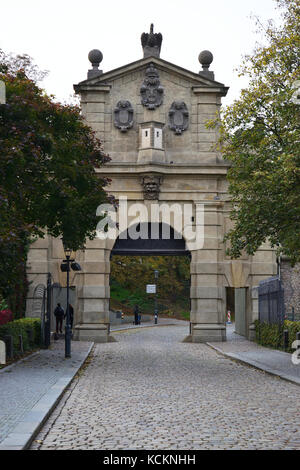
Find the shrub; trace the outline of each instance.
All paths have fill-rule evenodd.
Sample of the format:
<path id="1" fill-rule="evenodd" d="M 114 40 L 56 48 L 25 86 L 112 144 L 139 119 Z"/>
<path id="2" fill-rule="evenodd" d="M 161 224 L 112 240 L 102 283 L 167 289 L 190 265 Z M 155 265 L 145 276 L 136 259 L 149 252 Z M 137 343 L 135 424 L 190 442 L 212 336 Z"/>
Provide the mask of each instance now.
<path id="1" fill-rule="evenodd" d="M 286 320 L 283 325 L 270 324 L 263 322 L 262 323 L 257 320 L 255 323 L 256 333 L 256 340 L 259 344 L 277 349 L 284 349 L 283 338 L 283 331 L 288 329 L 289 335 L 289 339 L 288 352 L 294 352 L 294 349 L 292 349 L 292 344 L 296 339 L 296 333 L 300 331 L 300 322 L 294 322 Z"/>
<path id="2" fill-rule="evenodd" d="M 9 322 L 13 321 L 13 315 L 12 311 L 8 309 L 3 309 L 5 310 L 0 310 L 0 325 L 3 325 Z"/>
<path id="3" fill-rule="evenodd" d="M 7 309 L 8 307 L 7 301 L 4 299 L 0 297 L 0 311 L 3 310 Z"/>
<path id="4" fill-rule="evenodd" d="M 186 320 L 190 320 L 190 311 L 182 311 L 181 314 L 182 317 Z"/>
<path id="5" fill-rule="evenodd" d="M 296 339 L 296 333 L 299 332 L 300 332 L 300 321 L 295 322 L 286 320 L 284 323 L 284 329 L 287 329 L 289 332 L 289 350 L 290 352 L 294 352 L 294 349 L 292 348 L 292 344 Z"/>
<path id="6" fill-rule="evenodd" d="M 164 310 L 162 310 L 159 312 L 160 316 L 166 316 L 170 317 L 174 316 L 174 312 L 172 310 L 168 309 Z"/>
<path id="7" fill-rule="evenodd" d="M 18 355 L 20 353 L 19 342 L 19 335 L 22 335 L 23 341 L 23 345 L 24 351 L 29 351 L 40 346 L 41 340 L 41 320 L 38 318 L 23 318 L 5 324 L 0 326 L 0 339 L 3 340 L 6 335 L 11 335 L 13 338 L 13 343 L 14 355 Z"/>

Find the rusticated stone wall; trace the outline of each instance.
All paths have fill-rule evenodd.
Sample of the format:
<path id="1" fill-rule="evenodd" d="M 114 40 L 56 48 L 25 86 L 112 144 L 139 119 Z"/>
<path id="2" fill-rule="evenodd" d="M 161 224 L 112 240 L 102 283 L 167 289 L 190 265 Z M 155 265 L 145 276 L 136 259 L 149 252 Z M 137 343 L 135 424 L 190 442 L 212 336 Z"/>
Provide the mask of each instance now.
<path id="1" fill-rule="evenodd" d="M 281 266 L 280 270 L 282 283 L 284 288 L 284 294 L 285 312 L 290 315 L 294 311 L 295 315 L 300 316 L 300 262 L 293 267 L 288 259 L 282 259 L 281 262 Z"/>

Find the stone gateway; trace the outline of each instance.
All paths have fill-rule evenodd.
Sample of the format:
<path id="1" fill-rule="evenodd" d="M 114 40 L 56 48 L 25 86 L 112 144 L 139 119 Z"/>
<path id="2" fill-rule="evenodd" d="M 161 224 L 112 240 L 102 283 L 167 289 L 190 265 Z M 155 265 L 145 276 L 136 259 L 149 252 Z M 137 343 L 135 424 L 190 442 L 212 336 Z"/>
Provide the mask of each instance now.
<path id="1" fill-rule="evenodd" d="M 153 34 L 153 25 L 149 34 L 142 35 L 143 58 L 111 71 L 98 70 L 103 56 L 101 51 L 93 50 L 89 55 L 92 65 L 87 79 L 74 86 L 75 92 L 79 95 L 83 114 L 87 123 L 91 126 L 102 141 L 104 150 L 112 160 L 101 168 L 96 170 L 100 177 L 108 177 L 112 181 L 107 191 L 118 199 L 126 198 L 128 209 L 128 226 L 123 227 L 124 232 L 137 220 L 133 208 L 137 203 L 149 209 L 152 203 L 169 208 L 180 207 L 185 214 L 185 208 L 188 204 L 192 211 L 183 220 L 184 230 L 200 230 L 203 234 L 203 242 L 200 246 L 185 239 L 185 247 L 179 249 L 190 254 L 191 288 L 190 292 L 191 308 L 190 316 L 191 328 L 191 338 L 192 342 L 226 341 L 226 310 L 229 289 L 237 289 L 239 302 L 245 335 L 253 339 L 253 323 L 257 316 L 257 285 L 261 280 L 276 274 L 276 256 L 268 245 L 264 245 L 253 257 L 245 255 L 234 261 L 226 256 L 226 247 L 223 241 L 224 234 L 231 227 L 230 214 L 230 199 L 227 192 L 228 185 L 226 177 L 229 166 L 215 146 L 218 138 L 218 130 L 206 128 L 206 122 L 214 118 L 220 109 L 222 97 L 226 96 L 228 88 L 215 79 L 213 72 L 209 70 L 213 57 L 209 51 L 205 51 L 198 56 L 203 69 L 198 74 L 160 58 L 162 36 Z M 87 242 L 85 250 L 75 255 L 82 268 L 81 272 L 71 273 L 71 285 L 75 287 L 76 297 L 74 340 L 109 341 L 110 259 L 116 240 L 96 238 Z M 46 282 L 47 273 L 51 272 L 56 285 L 65 286 L 65 273 L 60 273 L 60 263 L 64 256 L 61 240 L 48 237 L 38 240 L 31 248 L 28 261 L 28 273 L 31 283 L 27 307 L 28 315 L 32 310 L 32 300 L 35 285 Z M 178 218 L 170 211 L 169 224 L 176 235 Z M 142 241 L 145 252 L 158 244 L 159 240 Z M 149 222 L 164 223 L 159 212 L 158 219 Z M 162 243 L 164 253 L 168 251 L 167 243 Z"/>

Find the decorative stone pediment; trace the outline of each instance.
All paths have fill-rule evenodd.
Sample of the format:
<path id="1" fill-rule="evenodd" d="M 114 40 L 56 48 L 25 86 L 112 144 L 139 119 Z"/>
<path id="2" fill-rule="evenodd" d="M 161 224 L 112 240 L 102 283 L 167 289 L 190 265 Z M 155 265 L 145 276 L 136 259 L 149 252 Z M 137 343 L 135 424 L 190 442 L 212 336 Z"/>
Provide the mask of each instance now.
<path id="1" fill-rule="evenodd" d="M 133 114 L 134 112 L 130 102 L 126 100 L 120 100 L 117 104 L 116 108 L 114 110 L 114 125 L 123 132 L 125 132 L 133 126 Z"/>
<path id="2" fill-rule="evenodd" d="M 169 128 L 175 132 L 175 134 L 179 134 L 179 135 L 185 130 L 188 128 L 189 117 L 189 113 L 186 104 L 182 101 L 174 101 L 171 106 L 169 113 Z"/>
<path id="3" fill-rule="evenodd" d="M 99 75 L 81 82 L 74 86 L 75 92 L 80 93 L 83 91 L 99 91 L 110 91 L 112 81 L 129 76 L 133 73 L 142 71 L 147 67 L 151 76 L 150 70 L 154 69 L 156 73 L 153 78 L 157 78 L 159 83 L 159 76 L 158 69 L 162 70 L 168 74 L 174 75 L 190 82 L 192 86 L 196 88 L 195 93 L 200 86 L 202 92 L 203 90 L 210 91 L 209 88 L 214 88 L 222 97 L 226 95 L 228 88 L 223 84 L 198 73 L 182 68 L 175 64 L 168 62 L 160 57 L 150 56 L 152 57 L 145 57 L 134 62 L 103 73 Z"/>

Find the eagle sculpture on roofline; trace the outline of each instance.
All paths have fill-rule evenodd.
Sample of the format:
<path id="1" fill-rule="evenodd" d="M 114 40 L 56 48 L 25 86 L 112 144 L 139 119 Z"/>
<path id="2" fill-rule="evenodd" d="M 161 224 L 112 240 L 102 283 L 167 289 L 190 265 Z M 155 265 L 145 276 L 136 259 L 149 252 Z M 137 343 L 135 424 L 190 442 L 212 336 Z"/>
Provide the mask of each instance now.
<path id="1" fill-rule="evenodd" d="M 156 57 L 160 57 L 160 53 L 162 41 L 163 37 L 161 33 L 155 33 L 153 32 L 154 26 L 155 25 L 151 24 L 150 29 L 150 33 L 142 33 L 141 38 L 141 43 L 143 48 L 144 54 L 144 58 L 152 56 Z"/>

